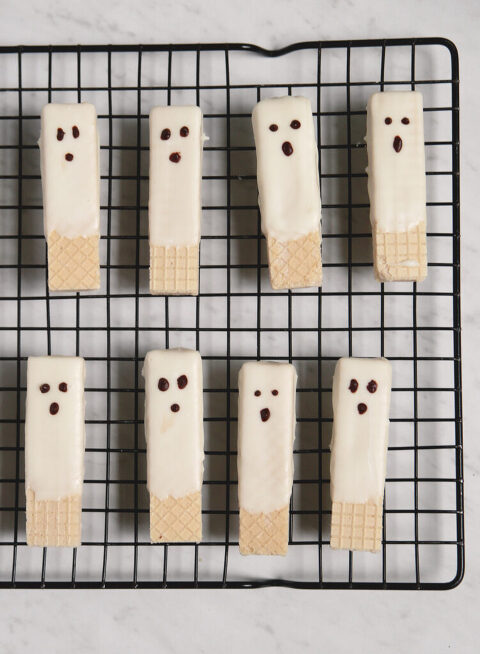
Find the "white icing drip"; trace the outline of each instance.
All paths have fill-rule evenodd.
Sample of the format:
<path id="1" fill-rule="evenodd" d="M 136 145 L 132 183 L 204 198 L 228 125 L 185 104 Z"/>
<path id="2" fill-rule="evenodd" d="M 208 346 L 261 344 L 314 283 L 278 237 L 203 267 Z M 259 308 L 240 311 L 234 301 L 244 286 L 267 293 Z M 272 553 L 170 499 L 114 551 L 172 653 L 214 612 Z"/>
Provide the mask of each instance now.
<path id="1" fill-rule="evenodd" d="M 203 143 L 206 138 L 203 133 L 203 123 L 201 109 L 196 106 L 164 106 L 153 108 L 150 113 L 150 169 L 149 192 L 149 237 L 151 245 L 176 246 L 186 246 L 197 245 L 200 240 L 202 203 L 201 199 L 202 159 Z M 179 153 L 181 158 L 177 164 L 168 159 L 172 153 Z M 162 141 L 161 134 L 164 129 L 170 129 L 170 137 Z M 190 130 L 187 137 L 180 136 L 180 129 L 185 126 Z"/>
<path id="2" fill-rule="evenodd" d="M 98 139 L 95 108 L 90 103 L 79 104 L 48 104 L 43 107 L 41 115 L 41 135 L 38 143 L 40 148 L 44 217 L 44 231 L 47 238 L 54 230 L 61 236 L 70 238 L 90 236 L 99 233 L 100 208 L 99 143 Z M 62 140 L 57 140 L 57 132 L 60 128 L 64 133 Z M 72 129 L 75 125 L 79 131 L 78 137 L 74 138 Z M 73 155 L 73 160 L 66 161 L 66 154 Z"/>
<path id="3" fill-rule="evenodd" d="M 263 233 L 282 241 L 293 240 L 320 229 L 321 207 L 318 167 L 318 151 L 316 143 L 310 102 L 307 98 L 289 96 L 262 100 L 253 109 L 252 120 L 257 156 L 257 168 L 258 200 L 261 213 L 262 229 Z M 282 149 L 283 142 L 289 142 L 293 148 L 293 153 L 289 156 L 285 155 Z M 289 125 L 293 120 L 298 120 L 301 124 L 300 128 L 294 129 Z M 272 123 L 279 127 L 276 131 L 269 130 Z"/>
<path id="4" fill-rule="evenodd" d="M 331 447 L 330 484 L 332 501 L 359 503 L 382 501 L 383 496 L 386 468 L 392 367 L 387 359 L 355 358 L 341 358 L 337 363 L 334 376 L 332 394 L 334 421 Z M 377 383 L 377 390 L 373 394 L 367 390 L 367 385 L 372 379 Z M 352 379 L 358 381 L 358 388 L 355 393 L 348 390 Z M 365 413 L 360 414 L 357 407 L 361 402 L 367 406 Z"/>
<path id="5" fill-rule="evenodd" d="M 145 433 L 147 445 L 147 489 L 160 500 L 170 497 L 178 498 L 200 490 L 202 486 L 204 453 L 202 361 L 199 352 L 183 349 L 149 351 L 146 356 L 142 373 L 145 379 Z M 180 389 L 177 383 L 178 377 L 186 375 L 188 382 L 184 389 Z M 158 384 L 161 378 L 167 379 L 169 385 L 167 391 L 160 391 Z M 180 409 L 175 413 L 171 409 L 175 403 Z"/>
<path id="6" fill-rule="evenodd" d="M 368 152 L 368 190 L 370 201 L 370 218 L 373 226 L 382 232 L 402 232 L 413 229 L 420 223 L 426 221 L 426 189 L 423 111 L 423 99 L 421 93 L 412 91 L 392 91 L 373 94 L 368 101 L 367 112 L 367 133 L 366 139 Z M 401 139 L 402 147 L 398 153 L 393 146 L 397 135 Z M 409 124 L 402 124 L 402 118 L 408 118 Z M 392 119 L 390 124 L 385 123 L 386 118 Z"/>
<path id="7" fill-rule="evenodd" d="M 252 513 L 266 513 L 283 508 L 288 505 L 292 489 L 293 477 L 293 444 L 295 433 L 295 391 L 297 375 L 294 366 L 290 364 L 267 362 L 248 362 L 242 366 L 239 375 L 238 442 L 238 459 L 239 501 L 240 507 Z M 261 422 L 260 411 L 265 408 L 271 412 L 268 421 Z M 261 396 L 254 396 L 257 389 L 261 392 Z M 277 390 L 279 395 L 272 395 L 272 390 Z"/>
<path id="8" fill-rule="evenodd" d="M 57 500 L 82 493 L 84 470 L 85 430 L 84 415 L 85 411 L 84 390 L 85 365 L 82 357 L 45 356 L 45 357 L 28 357 L 25 432 L 25 487 L 34 491 L 37 500 Z M 50 414 L 50 405 L 57 402 L 59 409 L 56 415 Z M 48 392 L 42 393 L 39 387 L 46 383 L 51 387 Z M 67 383 L 67 391 L 63 392 L 58 389 L 61 382 Z"/>

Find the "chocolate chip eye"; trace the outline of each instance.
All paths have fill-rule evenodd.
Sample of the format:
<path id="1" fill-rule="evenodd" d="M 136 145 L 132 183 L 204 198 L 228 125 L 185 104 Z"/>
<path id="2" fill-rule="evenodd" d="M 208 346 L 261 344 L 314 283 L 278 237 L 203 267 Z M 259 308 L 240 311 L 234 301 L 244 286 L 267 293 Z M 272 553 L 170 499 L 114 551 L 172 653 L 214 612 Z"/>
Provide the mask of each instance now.
<path id="1" fill-rule="evenodd" d="M 403 123 L 401 124 L 407 125 L 411 122 L 410 121 L 408 117 L 403 117 L 401 121 Z"/>
<path id="2" fill-rule="evenodd" d="M 385 120 L 385 124 L 390 125 L 392 122 L 392 118 L 390 117 L 386 117 Z"/>
<path id="3" fill-rule="evenodd" d="M 350 382 L 349 389 L 352 393 L 355 393 L 357 391 L 358 387 L 358 382 L 357 380 L 352 378 Z"/>
<path id="4" fill-rule="evenodd" d="M 369 382 L 367 385 L 367 389 L 371 394 L 375 393 L 378 387 L 378 385 L 376 381 L 372 379 Z"/>
<path id="5" fill-rule="evenodd" d="M 261 396 L 261 392 L 260 390 L 256 390 L 254 393 L 255 396 L 257 397 Z"/>
<path id="6" fill-rule="evenodd" d="M 160 138 L 162 139 L 160 140 L 167 140 L 170 138 L 171 134 L 171 133 L 170 129 L 166 128 L 162 130 Z"/>
<path id="7" fill-rule="evenodd" d="M 278 125 L 273 123 L 269 126 L 270 131 L 275 132 L 278 130 Z"/>
<path id="8" fill-rule="evenodd" d="M 169 387 L 169 383 L 167 379 L 165 378 L 160 378 L 158 383 L 158 387 L 160 391 L 167 391 Z"/>
<path id="9" fill-rule="evenodd" d="M 61 392 L 67 392 L 68 388 L 67 383 L 63 382 L 61 382 L 58 387 Z"/>
<path id="10" fill-rule="evenodd" d="M 295 119 L 291 121 L 290 126 L 293 129 L 299 129 L 301 126 L 301 124 L 299 120 Z"/>
<path id="11" fill-rule="evenodd" d="M 45 383 L 40 386 L 40 392 L 43 393 L 48 393 L 50 389 L 50 385 L 46 383 Z"/>
<path id="12" fill-rule="evenodd" d="M 80 134 L 79 129 L 75 124 L 72 128 L 72 134 L 75 139 L 79 137 Z"/>
<path id="13" fill-rule="evenodd" d="M 272 390 L 271 392 L 273 396 L 277 396 L 278 394 L 278 390 L 276 389 Z"/>
<path id="14" fill-rule="evenodd" d="M 57 130 L 57 139 L 58 141 L 62 141 L 64 137 L 65 133 L 64 131 L 60 126 Z"/>
<path id="15" fill-rule="evenodd" d="M 189 128 L 186 126 L 182 126 L 180 130 L 180 136 L 183 137 L 187 137 L 189 134 Z"/>
<path id="16" fill-rule="evenodd" d="M 187 386 L 188 382 L 188 379 L 186 375 L 182 375 L 178 377 L 177 382 L 178 388 L 182 390 L 183 389 Z"/>

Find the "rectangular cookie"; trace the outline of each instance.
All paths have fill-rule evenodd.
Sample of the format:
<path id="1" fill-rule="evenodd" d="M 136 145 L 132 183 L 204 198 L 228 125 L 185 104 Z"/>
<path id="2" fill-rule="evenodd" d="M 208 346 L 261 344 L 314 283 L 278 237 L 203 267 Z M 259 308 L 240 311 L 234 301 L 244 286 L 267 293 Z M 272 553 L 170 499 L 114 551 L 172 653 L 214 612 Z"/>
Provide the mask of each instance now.
<path id="1" fill-rule="evenodd" d="M 147 485 L 150 495 L 150 537 L 152 542 L 201 542 L 202 536 L 201 489 L 202 490 L 204 450 L 202 361 L 199 352 L 183 349 L 149 351 L 145 358 L 143 373 L 145 380 L 145 432 L 147 447 Z"/>
<path id="2" fill-rule="evenodd" d="M 164 295 L 198 295 L 200 229 L 202 208 L 201 200 L 202 154 L 204 141 L 202 112 L 198 106 L 157 106 L 150 111 L 150 164 L 149 209 L 150 279 L 150 293 Z"/>
<path id="3" fill-rule="evenodd" d="M 243 364 L 239 374 L 238 439 L 238 479 L 240 516 L 239 521 L 239 545 L 241 554 L 258 554 L 283 555 L 287 554 L 289 527 L 289 505 L 293 481 L 293 445 L 296 421 L 295 408 L 296 384 L 297 375 L 293 364 L 253 361 Z"/>
<path id="4" fill-rule="evenodd" d="M 422 94 L 416 91 L 392 91 L 372 94 L 368 102 L 367 113 L 368 187 L 370 202 L 370 218 L 372 226 L 374 269 L 376 279 L 382 282 L 393 281 L 422 281 L 427 275 L 426 221 L 426 186 L 423 105 Z"/>
<path id="5" fill-rule="evenodd" d="M 41 133 L 39 143 L 41 158 L 41 169 L 44 215 L 44 229 L 48 247 L 48 283 L 50 291 L 74 291 L 98 289 L 100 285 L 99 244 L 100 202 L 99 147 L 95 106 L 87 103 L 71 104 L 58 104 L 52 103 L 44 106 L 41 113 Z"/>
<path id="6" fill-rule="evenodd" d="M 85 368 L 84 359 L 79 357 L 43 356 L 28 358 L 25 430 L 25 471 L 27 544 L 31 546 L 63 546 L 76 547 L 81 544 L 81 504 L 84 470 L 85 430 L 85 411 L 84 388 Z"/>
<path id="7" fill-rule="evenodd" d="M 306 98 L 287 96 L 262 100 L 253 108 L 252 121 L 256 147 L 258 199 L 261 214 L 262 231 L 267 240 L 268 260 L 272 289 L 288 289 L 322 286 L 321 235 L 321 206 L 318 165 L 318 155 L 310 101 Z"/>
<path id="8" fill-rule="evenodd" d="M 392 372 L 390 362 L 383 358 L 341 358 L 337 363 L 334 375 L 332 392 L 333 408 L 333 428 L 331 448 L 330 483 L 332 509 L 330 546 L 335 549 L 363 550 L 374 552 L 380 550 L 382 533 L 382 516 L 388 440 L 389 414 Z"/>

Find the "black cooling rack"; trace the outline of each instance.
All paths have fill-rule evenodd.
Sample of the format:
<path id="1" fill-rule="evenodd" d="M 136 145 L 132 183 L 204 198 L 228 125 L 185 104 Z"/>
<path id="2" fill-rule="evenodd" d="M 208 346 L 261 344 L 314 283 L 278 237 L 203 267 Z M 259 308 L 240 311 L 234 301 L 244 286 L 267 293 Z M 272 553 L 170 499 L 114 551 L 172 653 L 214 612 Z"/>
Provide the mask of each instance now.
<path id="1" fill-rule="evenodd" d="M 0 47 L 0 308 L 0 453 L 0 586 L 29 588 L 250 587 L 273 585 L 309 588 L 435 589 L 455 587 L 463 577 L 464 553 L 460 336 L 459 115 L 458 55 L 454 45 L 443 38 L 299 43 L 273 52 L 250 44 Z M 323 210 L 324 287 L 317 291 L 271 292 L 256 196 L 254 147 L 250 127 L 250 109 L 259 98 L 289 93 L 308 95 L 312 101 L 319 144 Z M 87 359 L 87 445 L 82 547 L 76 550 L 26 548 L 23 440 L 26 359 L 29 354 L 79 354 Z M 152 347 L 197 347 L 204 357 L 206 452 L 204 492 L 204 541 L 199 545 L 149 545 L 141 368 L 144 353 Z M 385 502 L 383 544 L 381 554 L 334 552 L 329 548 L 329 454 L 332 370 L 339 355 L 388 356 L 395 369 Z M 423 284 L 378 284 L 373 280 L 364 144 L 366 98 L 373 91 L 392 88 L 419 89 L 424 93 L 427 161 L 429 274 Z M 291 506 L 289 555 L 284 559 L 239 557 L 236 488 L 236 380 L 240 363 L 251 358 L 293 361 L 299 372 L 295 478 Z M 48 294 L 37 145 L 41 107 L 46 101 L 92 101 L 98 109 L 101 140 L 102 204 L 102 288 L 96 293 Z M 204 209 L 199 298 L 152 298 L 148 293 L 146 190 L 148 183 L 148 111 L 153 104 L 195 102 L 204 110 L 207 141 L 204 156 Z"/>

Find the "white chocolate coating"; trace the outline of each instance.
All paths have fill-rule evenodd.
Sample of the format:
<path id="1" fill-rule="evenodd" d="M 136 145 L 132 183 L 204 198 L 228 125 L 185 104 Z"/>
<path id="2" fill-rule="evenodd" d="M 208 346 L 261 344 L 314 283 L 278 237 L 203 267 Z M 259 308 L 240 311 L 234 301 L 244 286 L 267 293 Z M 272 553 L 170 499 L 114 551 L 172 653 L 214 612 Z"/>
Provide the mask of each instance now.
<path id="1" fill-rule="evenodd" d="M 78 357 L 49 356 L 28 357 L 25 433 L 25 487 L 34 491 L 36 500 L 57 500 L 70 496 L 81 495 L 84 473 L 85 428 L 85 409 L 84 390 L 85 368 L 84 358 Z M 50 414 L 50 405 L 57 402 L 59 409 L 56 415 Z M 67 383 L 67 392 L 59 391 L 59 385 L 63 382 Z M 41 393 L 40 388 L 44 384 L 51 386 L 48 392 Z"/>
<path id="2" fill-rule="evenodd" d="M 44 214 L 44 228 L 46 239 L 54 230 L 61 236 L 69 238 L 93 236 L 99 232 L 100 208 L 99 144 L 98 140 L 96 111 L 92 104 L 81 103 L 79 104 L 48 104 L 43 107 L 41 114 L 41 132 L 39 143 L 41 158 L 41 168 Z M 57 133 L 60 128 L 64 133 L 62 140 L 58 140 Z M 73 136 L 73 127 L 78 128 L 78 137 Z M 69 161 L 65 158 L 67 154 L 73 155 L 73 160 Z"/>
<path id="3" fill-rule="evenodd" d="M 415 91 L 393 91 L 389 92 L 374 93 L 369 99 L 367 109 L 368 187 L 370 202 L 370 217 L 372 225 L 382 232 L 402 232 L 413 228 L 421 222 L 426 221 L 426 189 L 423 102 L 422 94 Z M 394 141 L 397 136 L 401 139 L 402 146 L 398 153 L 394 147 Z M 409 120 L 408 124 L 401 123 L 404 118 Z M 392 119 L 390 124 L 385 123 L 386 118 Z M 417 261 L 411 265 L 418 265 Z"/>
<path id="4" fill-rule="evenodd" d="M 201 202 L 202 156 L 204 139 L 202 113 L 198 106 L 157 106 L 150 111 L 150 167 L 149 190 L 149 235 L 150 245 L 175 246 L 190 246 L 199 244 L 202 206 Z M 161 135 L 164 129 L 171 130 L 168 140 L 162 140 Z M 171 161 L 169 156 L 177 152 L 181 158 L 177 163 Z M 188 127 L 188 136 L 180 136 L 181 127 Z"/>
<path id="5" fill-rule="evenodd" d="M 196 351 L 183 349 L 149 351 L 146 356 L 142 373 L 145 379 L 145 431 L 147 446 L 147 489 L 160 500 L 170 497 L 178 498 L 201 490 L 203 477 L 204 444 L 202 362 L 200 354 Z M 158 384 L 161 378 L 167 379 L 169 385 L 167 391 L 161 391 Z M 184 374 L 189 382 L 183 389 L 179 388 L 177 381 Z M 175 403 L 180 407 L 176 413 L 170 409 Z"/>
<path id="6" fill-rule="evenodd" d="M 392 371 L 390 362 L 383 358 L 341 358 L 337 363 L 334 375 L 332 393 L 334 421 L 331 448 L 330 481 L 331 497 L 333 502 L 346 502 L 361 503 L 382 501 L 385 481 L 388 438 L 389 416 Z M 372 379 L 377 383 L 377 389 L 373 394 L 367 390 L 367 386 Z M 354 393 L 349 388 L 352 378 L 358 382 L 358 389 Z M 359 413 L 358 406 L 361 402 L 368 407 L 364 414 Z"/>
<path id="7" fill-rule="evenodd" d="M 256 147 L 258 196 L 263 233 L 282 241 L 293 240 L 320 229 L 321 207 L 318 167 L 318 152 L 315 137 L 311 106 L 308 98 L 287 96 L 262 100 L 253 108 L 252 121 Z M 287 142 L 293 147 L 293 152 L 290 156 L 285 155 L 281 145 Z M 300 122 L 300 127 L 294 130 L 290 125 L 294 119 Z M 279 128 L 275 131 L 269 130 L 272 123 Z"/>
<path id="8" fill-rule="evenodd" d="M 238 436 L 238 469 L 239 507 L 253 513 L 269 513 L 287 506 L 291 496 L 293 480 L 293 446 L 296 420 L 295 407 L 297 374 L 293 364 L 251 361 L 244 364 L 239 373 Z M 268 420 L 262 422 L 260 411 L 267 408 L 270 412 Z M 257 389 L 261 392 L 261 396 L 254 396 Z M 278 390 L 277 396 L 272 395 L 272 390 Z"/>

